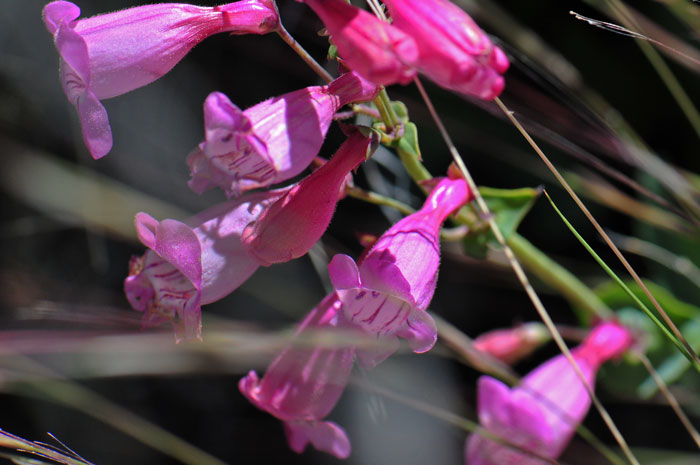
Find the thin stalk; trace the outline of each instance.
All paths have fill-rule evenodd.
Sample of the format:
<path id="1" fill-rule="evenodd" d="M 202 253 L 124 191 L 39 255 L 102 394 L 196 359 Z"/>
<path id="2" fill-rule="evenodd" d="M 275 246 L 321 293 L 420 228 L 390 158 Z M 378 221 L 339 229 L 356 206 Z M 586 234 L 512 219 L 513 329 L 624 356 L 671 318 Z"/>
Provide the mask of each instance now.
<path id="1" fill-rule="evenodd" d="M 568 183 L 528 133 L 522 126 L 514 115 L 499 98 L 495 98 L 495 102 L 530 145 L 564 188 L 597 231 L 625 268 L 652 303 L 671 330 L 692 357 L 697 369 L 700 369 L 700 359 L 693 349 L 674 323 L 663 309 L 636 272 L 584 204 Z"/>
<path id="2" fill-rule="evenodd" d="M 377 205 L 386 206 L 393 208 L 405 215 L 409 215 L 415 212 L 415 211 L 412 207 L 394 199 L 377 193 L 365 190 L 355 186 L 346 187 L 345 191 L 348 196 L 370 203 Z"/>
<path id="3" fill-rule="evenodd" d="M 698 447 L 700 449 L 700 435 L 683 411 L 674 395 L 670 391 L 663 380 L 654 368 L 647 356 L 641 352 L 636 354 L 652 377 L 667 400 L 670 406 L 674 411 L 683 425 Z"/>
<path id="4" fill-rule="evenodd" d="M 334 78 L 294 39 L 288 32 L 281 22 L 280 22 L 276 32 L 282 39 L 286 43 L 291 47 L 314 72 L 327 82 L 331 82 Z"/>
<path id="5" fill-rule="evenodd" d="M 569 271 L 551 259 L 521 235 L 514 233 L 508 237 L 508 243 L 518 259 L 524 266 L 544 282 L 553 288 L 559 290 L 567 300 L 575 306 L 603 319 L 612 318 L 613 312 L 596 294 Z"/>
<path id="6" fill-rule="evenodd" d="M 700 114 L 691 99 L 657 50 L 648 42 L 639 38 L 635 38 L 638 45 L 650 63 L 664 83 L 700 139 Z M 620 20 L 628 27 L 635 27 L 634 20 L 630 18 L 630 15 L 623 3 L 616 1 L 608 1 L 609 8 L 614 11 Z"/>
<path id="7" fill-rule="evenodd" d="M 501 246 L 510 264 L 521 284 L 537 311 L 540 317 L 550 332 L 553 339 L 570 364 L 585 387 L 589 396 L 629 461 L 635 465 L 640 465 L 610 416 L 591 388 L 555 326 L 552 320 L 528 279 L 512 250 L 507 243 L 487 205 L 480 193 L 473 179 L 435 109 L 420 80 L 416 77 L 414 81 L 440 132 L 448 147 L 454 161 L 472 190 L 479 207 L 487 219 L 490 227 L 496 239 Z"/>
<path id="8" fill-rule="evenodd" d="M 666 326 L 661 323 L 658 319 L 647 307 L 614 272 L 595 252 L 592 248 L 575 229 L 572 225 L 554 203 L 545 189 L 544 193 L 555 211 L 560 217 L 563 222 L 576 238 L 603 269 L 633 300 L 647 315 L 676 347 L 678 350 L 690 360 L 692 360 L 691 354 L 687 354 L 684 347 L 680 343 L 671 333 Z"/>

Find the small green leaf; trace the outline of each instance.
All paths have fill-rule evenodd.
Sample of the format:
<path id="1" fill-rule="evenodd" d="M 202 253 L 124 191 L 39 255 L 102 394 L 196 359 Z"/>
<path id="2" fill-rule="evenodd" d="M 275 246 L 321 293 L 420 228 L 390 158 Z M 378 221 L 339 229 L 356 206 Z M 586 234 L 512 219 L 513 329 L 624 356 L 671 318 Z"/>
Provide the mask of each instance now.
<path id="1" fill-rule="evenodd" d="M 540 188 L 499 189 L 486 187 L 480 187 L 479 189 L 506 240 L 513 234 L 542 191 Z M 484 228 L 467 235 L 463 241 L 463 249 L 468 255 L 478 258 L 485 258 L 489 246 L 497 246 L 498 243 L 489 228 Z"/>
<path id="2" fill-rule="evenodd" d="M 404 124 L 408 123 L 409 119 L 408 114 L 408 110 L 405 104 L 401 101 L 391 101 L 391 106 L 396 115 Z"/>
<path id="3" fill-rule="evenodd" d="M 329 60 L 335 60 L 338 56 L 338 50 L 336 46 L 332 44 L 329 47 L 328 52 L 328 56 Z"/>

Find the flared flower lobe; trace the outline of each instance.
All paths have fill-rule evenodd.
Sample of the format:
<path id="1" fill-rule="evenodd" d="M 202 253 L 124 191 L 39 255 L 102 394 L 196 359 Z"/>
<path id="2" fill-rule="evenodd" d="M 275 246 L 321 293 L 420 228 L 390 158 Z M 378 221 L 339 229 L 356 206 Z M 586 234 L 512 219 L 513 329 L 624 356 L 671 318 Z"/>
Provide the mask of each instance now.
<path id="1" fill-rule="evenodd" d="M 340 345 L 332 347 L 324 346 L 316 347 L 305 345 L 303 339 L 314 331 L 338 332 L 338 312 L 341 304 L 336 294 L 332 292 L 314 308 L 300 325 L 294 341 L 275 358 L 262 379 L 253 371 L 239 381 L 239 389 L 251 403 L 283 421 L 290 447 L 300 454 L 309 442 L 316 448 L 340 458 L 346 458 L 350 453 L 350 442 L 342 428 L 335 423 L 323 420 L 334 407 L 348 382 L 354 359 L 355 349 L 351 346 Z"/>
<path id="2" fill-rule="evenodd" d="M 168 3 L 141 6 L 79 20 L 80 9 L 70 2 L 60 1 L 50 3 L 43 9 L 43 17 L 46 27 L 52 35 L 60 56 L 61 82 L 68 99 L 77 108 L 83 131 L 83 138 L 91 154 L 97 159 L 108 153 L 112 146 L 112 135 L 106 111 L 100 100 L 117 96 L 151 83 L 170 71 L 196 44 L 211 35 L 223 32 L 265 34 L 277 28 L 279 21 L 277 10 L 272 0 L 242 0 L 237 2 L 215 7 L 202 7 L 186 4 Z"/>
<path id="3" fill-rule="evenodd" d="M 192 177 L 188 185 L 199 194 L 212 187 L 221 187 L 229 198 L 249 190 L 268 186 L 290 179 L 306 169 L 318 153 L 335 114 L 339 108 L 349 103 L 371 100 L 377 95 L 378 88 L 355 73 L 346 73 L 326 86 L 312 86 L 267 100 L 246 110 L 242 111 L 223 94 L 216 91 L 209 95 L 204 103 L 205 141 L 187 158 Z"/>
<path id="4" fill-rule="evenodd" d="M 439 232 L 443 222 L 454 211 L 472 199 L 471 193 L 463 179 L 444 178 L 439 181 L 426 200 L 422 209 L 404 218 L 386 231 L 357 264 L 347 255 L 337 254 L 329 264 L 329 273 L 333 284 L 343 304 L 344 315 L 350 323 L 382 339 L 381 349 L 373 353 L 369 351 L 358 351 L 359 360 L 367 366 L 374 366 L 394 352 L 399 337 L 407 339 L 414 351 L 420 353 L 427 351 L 435 344 L 437 334 L 435 324 L 426 311 L 435 290 L 440 257 Z"/>
<path id="5" fill-rule="evenodd" d="M 260 264 L 241 242 L 240 237 L 246 226 L 253 221 L 273 202 L 284 194 L 285 190 L 280 190 L 251 194 L 213 207 L 185 223 L 170 219 L 159 221 L 144 213 L 138 213 L 135 222 L 138 235 L 142 243 L 150 249 L 141 257 L 132 258 L 129 275 L 124 284 L 127 298 L 134 309 L 144 312 L 143 324 L 147 327 L 169 322 L 173 324 L 177 341 L 201 338 L 201 305 L 216 301 L 232 292 L 253 274 Z"/>

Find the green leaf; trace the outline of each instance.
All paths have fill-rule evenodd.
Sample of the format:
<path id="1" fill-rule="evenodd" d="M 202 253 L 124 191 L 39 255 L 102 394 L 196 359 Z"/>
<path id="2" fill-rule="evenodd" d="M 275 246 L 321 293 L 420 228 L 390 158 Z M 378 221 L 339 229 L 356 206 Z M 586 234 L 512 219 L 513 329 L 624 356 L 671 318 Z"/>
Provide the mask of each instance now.
<path id="1" fill-rule="evenodd" d="M 516 231 L 519 225 L 533 205 L 536 199 L 542 192 L 542 188 L 500 189 L 485 187 L 478 188 L 495 218 L 495 220 L 506 240 Z M 466 254 L 477 258 L 485 258 L 489 246 L 499 246 L 490 228 L 483 228 L 467 235 L 463 241 L 463 247 Z"/>
<path id="2" fill-rule="evenodd" d="M 331 60 L 335 60 L 338 56 L 338 50 L 336 46 L 332 44 L 329 46 L 328 53 L 328 59 Z"/>
<path id="3" fill-rule="evenodd" d="M 398 118 L 405 124 L 409 122 L 408 110 L 405 104 L 401 101 L 391 101 L 391 105 L 393 110 Z"/>

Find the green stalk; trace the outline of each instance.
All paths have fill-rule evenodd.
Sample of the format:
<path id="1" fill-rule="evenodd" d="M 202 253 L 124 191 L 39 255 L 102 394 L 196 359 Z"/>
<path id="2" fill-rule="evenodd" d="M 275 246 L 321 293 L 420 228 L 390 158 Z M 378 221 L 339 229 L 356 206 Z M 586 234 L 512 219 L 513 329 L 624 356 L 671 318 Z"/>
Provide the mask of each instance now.
<path id="1" fill-rule="evenodd" d="M 398 124 L 399 122 L 398 118 L 394 111 L 385 88 L 382 88 L 377 97 L 373 101 L 381 115 L 382 120 L 386 126 L 386 132 L 391 133 Z"/>

